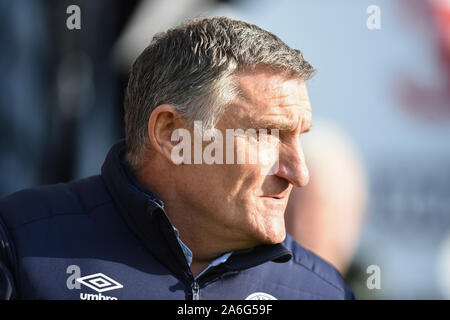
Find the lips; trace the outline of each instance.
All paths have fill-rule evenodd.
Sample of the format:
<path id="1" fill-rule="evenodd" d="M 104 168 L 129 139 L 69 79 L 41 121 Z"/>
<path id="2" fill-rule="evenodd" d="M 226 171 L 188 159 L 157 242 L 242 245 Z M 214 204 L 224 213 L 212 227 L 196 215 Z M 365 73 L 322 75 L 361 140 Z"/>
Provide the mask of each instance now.
<path id="1" fill-rule="evenodd" d="M 265 198 L 280 200 L 284 200 L 285 197 L 281 196 L 263 196 L 261 197 Z"/>
<path id="2" fill-rule="evenodd" d="M 278 214 L 279 212 L 284 211 L 286 204 L 286 199 L 287 198 L 283 197 L 265 196 L 260 197 L 261 201 L 260 202 L 259 209 L 268 212 L 265 210 L 273 210 L 273 212 Z"/>
<path id="3" fill-rule="evenodd" d="M 270 193 L 266 191 L 264 191 L 268 193 L 260 195 L 261 198 L 266 198 L 278 200 L 287 200 L 290 194 L 291 188 L 287 187 L 289 188 L 278 188 L 277 192 L 274 190 L 276 192 Z"/>
<path id="4" fill-rule="evenodd" d="M 284 200 L 287 196 L 290 193 L 286 192 L 282 192 L 284 193 L 271 194 L 267 195 L 262 195 L 261 197 L 267 198 L 271 198 L 280 200 Z"/>

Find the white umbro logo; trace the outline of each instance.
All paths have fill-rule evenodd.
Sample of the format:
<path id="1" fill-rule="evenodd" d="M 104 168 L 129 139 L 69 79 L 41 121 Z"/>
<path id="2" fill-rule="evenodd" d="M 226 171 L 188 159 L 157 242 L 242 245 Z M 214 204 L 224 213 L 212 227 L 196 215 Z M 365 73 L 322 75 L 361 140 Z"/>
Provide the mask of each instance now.
<path id="1" fill-rule="evenodd" d="M 101 273 L 98 273 L 90 275 L 79 278 L 76 279 L 76 281 L 81 283 L 86 286 L 100 293 L 112 290 L 123 288 L 123 285 L 114 280 L 107 276 Z"/>

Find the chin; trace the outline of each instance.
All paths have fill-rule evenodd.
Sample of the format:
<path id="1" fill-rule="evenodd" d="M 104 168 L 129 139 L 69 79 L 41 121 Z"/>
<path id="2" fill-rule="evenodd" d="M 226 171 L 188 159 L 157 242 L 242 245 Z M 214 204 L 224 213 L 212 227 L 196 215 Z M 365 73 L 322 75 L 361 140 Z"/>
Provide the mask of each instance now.
<path id="1" fill-rule="evenodd" d="M 284 213 L 286 205 L 286 200 L 281 200 L 269 198 L 257 198 L 254 214 L 256 225 L 254 223 L 255 230 L 257 234 L 257 238 L 264 244 L 275 244 L 283 242 L 286 236 Z"/>
<path id="2" fill-rule="evenodd" d="M 244 229 L 240 229 L 245 232 L 245 233 L 251 242 L 257 245 L 265 244 L 268 245 L 277 244 L 283 242 L 286 237 L 286 231 L 284 213 L 285 205 L 280 200 L 276 200 L 261 198 L 258 197 L 252 209 L 246 211 L 243 215 L 248 215 L 245 223 L 240 226 Z"/>
<path id="3" fill-rule="evenodd" d="M 260 232 L 260 238 L 262 243 L 271 245 L 272 244 L 277 244 L 283 242 L 286 237 L 286 230 L 284 225 L 284 221 L 278 226 L 274 226 L 273 224 L 264 228 L 265 230 Z"/>
<path id="4" fill-rule="evenodd" d="M 267 244 L 276 244 L 280 243 L 284 241 L 286 237 L 286 232 L 284 231 L 285 232 L 281 232 L 273 236 L 268 237 L 267 242 Z"/>

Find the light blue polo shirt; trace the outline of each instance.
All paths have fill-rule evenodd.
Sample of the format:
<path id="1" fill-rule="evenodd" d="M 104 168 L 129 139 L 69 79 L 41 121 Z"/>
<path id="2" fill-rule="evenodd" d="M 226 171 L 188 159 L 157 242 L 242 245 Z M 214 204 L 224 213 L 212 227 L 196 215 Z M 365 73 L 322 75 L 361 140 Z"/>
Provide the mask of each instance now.
<path id="1" fill-rule="evenodd" d="M 179 231 L 173 226 L 174 232 L 175 230 L 176 237 L 181 247 L 185 257 L 190 268 L 193 258 L 193 254 L 189 247 L 183 243 L 179 236 Z M 213 267 L 217 266 L 227 261 L 230 256 L 231 256 L 233 252 L 228 252 L 217 258 L 210 263 L 207 268 L 206 268 L 194 279 L 197 279 L 208 270 Z"/>

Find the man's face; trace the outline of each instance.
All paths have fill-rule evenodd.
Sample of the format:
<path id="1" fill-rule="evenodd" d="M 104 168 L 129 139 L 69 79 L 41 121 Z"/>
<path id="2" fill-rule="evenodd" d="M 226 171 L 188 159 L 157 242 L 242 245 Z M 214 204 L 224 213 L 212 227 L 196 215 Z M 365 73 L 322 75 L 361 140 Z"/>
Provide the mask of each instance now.
<path id="1" fill-rule="evenodd" d="M 279 130 L 278 137 L 269 137 L 270 141 L 277 142 L 277 148 L 272 148 L 270 152 L 278 152 L 275 156 L 277 160 L 275 170 L 268 175 L 267 167 L 260 163 L 228 164 L 205 164 L 184 166 L 186 183 L 183 190 L 187 204 L 195 207 L 205 224 L 215 234 L 227 241 L 234 241 L 236 248 L 265 243 L 279 243 L 285 239 L 284 213 L 292 186 L 303 186 L 308 183 L 309 177 L 299 138 L 300 134 L 309 130 L 311 125 L 311 109 L 306 87 L 304 81 L 296 78 L 290 79 L 280 74 L 270 73 L 263 71 L 242 74 L 237 77 L 242 92 L 226 110 L 215 127 L 221 131 L 224 138 L 224 159 L 225 157 L 226 129 L 266 129 L 269 134 L 273 128 Z M 238 146 L 246 143 L 246 137 L 234 136 L 235 154 Z"/>

